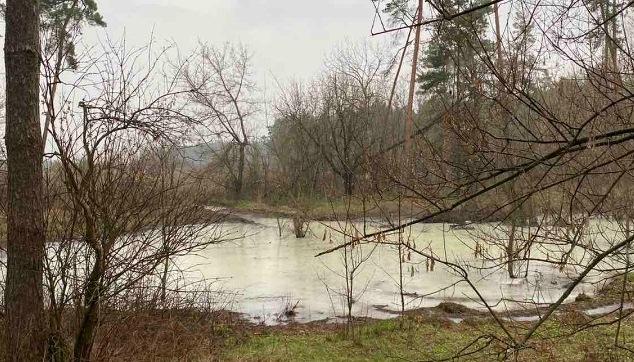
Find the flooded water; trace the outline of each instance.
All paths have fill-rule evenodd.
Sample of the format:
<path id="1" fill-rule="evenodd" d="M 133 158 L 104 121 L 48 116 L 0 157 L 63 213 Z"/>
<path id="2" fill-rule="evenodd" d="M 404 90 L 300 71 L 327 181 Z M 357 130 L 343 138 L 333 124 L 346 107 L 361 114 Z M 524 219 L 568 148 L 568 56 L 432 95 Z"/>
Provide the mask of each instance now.
<path id="1" fill-rule="evenodd" d="M 346 240 L 337 230 L 345 230 L 354 236 L 353 228 L 362 229 L 363 224 L 344 225 L 333 222 L 325 223 L 311 222 L 308 236 L 298 239 L 291 233 L 291 221 L 251 216 L 252 224 L 233 223 L 224 225 L 225 232 L 240 239 L 211 246 L 194 256 L 188 256 L 180 260 L 182 266 L 188 268 L 190 277 L 220 278 L 223 292 L 235 294 L 233 309 L 246 315 L 255 321 L 272 324 L 284 319 L 284 310 L 296 304 L 294 320 L 302 322 L 344 315 L 346 310 L 346 290 L 352 290 L 353 304 L 353 315 L 361 317 L 389 318 L 402 308 L 399 286 L 401 272 L 397 247 L 390 245 L 364 245 L 345 252 L 337 251 L 318 258 L 314 255 Z M 496 310 L 520 308 L 526 303 L 548 304 L 559 298 L 577 272 L 574 267 L 568 266 L 562 268 L 550 263 L 534 261 L 524 267 L 527 272 L 526 279 L 510 279 L 499 259 L 474 257 L 474 249 L 479 236 L 472 230 L 451 230 L 447 224 L 421 224 L 406 230 L 405 234 L 417 248 L 461 266 L 472 285 L 464 281 L 455 268 L 436 263 L 432 270 L 428 260 L 420 256 L 405 254 L 402 269 L 405 309 L 434 306 L 444 301 L 456 302 L 475 309 L 484 309 L 483 300 Z M 567 299 L 572 300 L 581 292 L 592 296 L 601 273 L 596 272 L 589 275 Z M 547 259 L 555 255 L 556 251 L 540 250 L 534 252 L 533 257 Z M 348 276 L 354 268 L 352 285 L 346 288 L 346 269 L 344 260 L 348 260 Z M 486 255 L 500 255 L 502 249 L 495 246 L 486 246 Z M 586 258 L 581 250 L 576 252 L 580 261 Z M 379 225 L 365 225 L 368 230 Z"/>

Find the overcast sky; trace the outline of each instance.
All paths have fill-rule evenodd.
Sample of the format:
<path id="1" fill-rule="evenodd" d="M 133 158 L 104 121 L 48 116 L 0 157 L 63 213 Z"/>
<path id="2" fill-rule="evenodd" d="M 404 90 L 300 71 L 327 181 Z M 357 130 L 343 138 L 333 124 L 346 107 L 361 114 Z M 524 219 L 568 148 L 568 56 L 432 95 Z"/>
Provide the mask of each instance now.
<path id="1" fill-rule="evenodd" d="M 111 37 L 118 38 L 125 32 L 127 41 L 136 44 L 146 44 L 153 32 L 157 41 L 172 40 L 178 44 L 181 51 L 187 53 L 199 40 L 213 44 L 221 44 L 226 41 L 243 43 L 254 53 L 253 63 L 258 78 L 273 75 L 281 80 L 296 77 L 310 77 L 320 69 L 324 56 L 336 45 L 346 40 L 359 41 L 366 39 L 372 42 L 382 42 L 388 39 L 369 39 L 374 10 L 371 0 L 320 0 L 316 1 L 280 0 L 102 0 L 97 3 L 108 25 L 106 30 Z M 86 30 L 86 40 L 91 41 L 98 34 L 104 31 Z"/>
<path id="2" fill-rule="evenodd" d="M 390 42 L 390 36 L 371 37 L 371 31 L 374 9 L 371 0 L 165 0 L 97 0 L 99 10 L 108 25 L 105 29 L 85 28 L 83 41 L 88 45 L 96 43 L 107 35 L 116 41 L 124 37 L 129 45 L 145 45 L 152 37 L 158 44 L 174 41 L 182 54 L 189 54 L 199 41 L 220 46 L 225 42 L 242 42 L 252 53 L 253 78 L 264 105 L 255 121 L 257 133 L 264 134 L 273 117 L 267 104 L 276 98 L 279 89 L 278 82 L 282 85 L 292 79 L 309 79 L 315 76 L 323 66 L 325 56 L 336 46 L 348 41 L 355 42 L 367 41 L 373 44 Z"/>

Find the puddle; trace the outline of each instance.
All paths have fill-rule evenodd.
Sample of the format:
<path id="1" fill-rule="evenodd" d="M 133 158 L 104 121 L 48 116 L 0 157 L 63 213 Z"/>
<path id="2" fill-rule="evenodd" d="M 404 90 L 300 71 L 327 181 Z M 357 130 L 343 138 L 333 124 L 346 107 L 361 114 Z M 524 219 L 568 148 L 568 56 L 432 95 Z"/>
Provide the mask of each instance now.
<path id="1" fill-rule="evenodd" d="M 507 318 L 503 318 L 507 320 L 512 320 L 518 322 L 532 322 L 540 320 L 540 316 L 538 315 L 534 315 L 530 316 L 514 316 Z"/>
<path id="2" fill-rule="evenodd" d="M 454 323 L 458 324 L 463 322 L 464 320 L 464 318 L 454 317 L 448 317 L 447 319 Z"/>
<path id="3" fill-rule="evenodd" d="M 597 317 L 613 313 L 619 310 L 622 304 L 617 303 L 604 306 L 588 309 L 583 310 L 582 313 L 588 316 Z M 530 315 L 528 316 L 519 316 L 503 317 L 503 319 L 508 320 L 519 322 L 534 322 L 540 320 L 540 315 Z M 628 302 L 623 304 L 623 310 L 628 311 L 634 309 L 634 304 Z M 561 313 L 555 312 L 555 316 Z"/>
<path id="4" fill-rule="evenodd" d="M 612 304 L 614 305 L 609 305 L 590 309 L 584 310 L 584 313 L 589 316 L 605 315 L 606 314 L 612 313 L 620 309 L 621 305 L 619 304 Z M 626 311 L 634 309 L 634 304 L 627 302 L 629 303 L 623 303 L 623 310 Z"/>

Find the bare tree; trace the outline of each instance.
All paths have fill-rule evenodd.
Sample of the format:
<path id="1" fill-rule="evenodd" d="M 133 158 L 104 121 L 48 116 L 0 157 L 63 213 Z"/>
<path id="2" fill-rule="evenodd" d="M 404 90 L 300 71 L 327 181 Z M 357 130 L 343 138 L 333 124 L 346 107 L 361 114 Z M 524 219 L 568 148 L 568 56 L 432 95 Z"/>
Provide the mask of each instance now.
<path id="1" fill-rule="evenodd" d="M 492 337 L 501 342 L 499 358 L 519 357 L 536 338 L 544 323 L 560 311 L 562 304 L 582 291 L 582 285 L 609 282 L 617 275 L 623 297 L 630 266 L 629 252 L 632 241 L 629 216 L 619 199 L 631 185 L 628 181 L 633 168 L 632 157 L 632 91 L 626 84 L 634 72 L 627 26 L 621 27 L 622 37 L 615 36 L 615 24 L 631 22 L 625 12 L 633 5 L 628 2 L 598 2 L 596 7 L 588 3 L 564 2 L 544 4 L 508 4 L 512 12 L 521 12 L 521 21 L 513 36 L 518 42 L 491 50 L 489 34 L 481 33 L 482 26 L 470 26 L 467 19 L 481 18 L 497 1 L 470 4 L 432 0 L 432 15 L 416 24 L 384 30 L 388 32 L 420 25 L 435 24 L 446 30 L 462 25 L 461 49 L 448 49 L 450 58 L 458 59 L 466 52 L 473 54 L 479 68 L 474 75 L 478 82 L 460 85 L 460 96 L 438 108 L 440 124 L 450 129 L 460 161 L 447 152 L 439 152 L 438 141 L 430 131 L 417 134 L 415 162 L 424 164 L 427 172 L 385 173 L 410 198 L 422 206 L 421 212 L 410 220 L 360 236 L 329 250 L 325 253 L 364 243 L 394 244 L 420 256 L 431 259 L 452 271 L 471 288 L 479 304 L 494 318 L 497 329 Z M 475 222 L 496 233 L 506 223 L 510 228 L 494 237 L 492 243 L 506 250 L 502 259 L 490 254 L 477 237 L 469 244 L 483 260 L 459 260 L 437 255 L 395 239 L 394 234 L 414 224 L 458 214 L 468 209 Z M 483 296 L 474 280 L 498 272 L 520 279 L 536 291 L 533 296 L 509 301 L 535 311 L 538 319 L 525 329 L 516 329 L 513 317 L 501 318 L 508 311 L 498 305 L 505 300 L 492 300 Z M 551 273 L 567 281 L 545 305 L 540 293 L 542 273 Z M 631 354 L 631 348 L 623 343 L 622 329 L 616 328 L 613 347 Z M 588 318 L 571 333 L 599 325 L 605 320 Z M 617 301 L 619 326 L 625 315 L 622 297 Z M 434 59 L 441 71 L 450 59 Z M 597 33 L 606 44 L 602 47 L 596 47 Z M 500 48 L 508 50 L 503 60 L 494 61 L 503 53 Z M 517 265 L 531 265 L 518 274 Z M 624 212 L 613 220 L 616 209 Z M 507 34 L 495 35 L 498 41 Z M 534 35 L 535 42 L 526 41 Z"/>
<path id="2" fill-rule="evenodd" d="M 319 80 L 310 85 L 310 91 L 295 86 L 285 92 L 277 107 L 280 120 L 293 123 L 295 128 L 300 130 L 313 146 L 318 149 L 321 159 L 340 180 L 346 195 L 353 195 L 357 176 L 363 173 L 363 166 L 369 156 L 378 150 L 381 145 L 379 140 L 386 135 L 375 128 L 382 119 L 387 97 L 382 91 L 384 76 L 390 64 L 383 56 L 379 49 L 373 49 L 367 44 L 357 44 L 335 50 L 332 55 L 326 62 L 327 70 Z"/>
<path id="3" fill-rule="evenodd" d="M 165 300 L 168 278 L 174 258 L 218 241 L 220 236 L 210 224 L 220 220 L 212 214 L 205 214 L 195 197 L 200 195 L 199 178 L 185 167 L 184 161 L 177 162 L 176 150 L 196 121 L 183 113 L 182 91 L 176 89 L 180 74 L 165 73 L 162 61 L 166 50 L 154 54 L 151 46 L 132 50 L 109 43 L 102 56 L 93 58 L 80 72 L 100 77 L 96 79 L 81 78 L 74 88 L 90 96 L 79 103 L 77 111 L 68 103 L 62 117 L 53 118 L 50 129 L 55 145 L 52 190 L 48 213 L 48 228 L 55 245 L 50 248 L 51 260 L 47 260 L 47 288 L 51 305 L 51 322 L 59 336 L 51 354 L 62 360 L 66 359 L 63 333 L 69 308 L 75 310 L 78 322 L 70 327 L 74 337 L 72 352 L 74 361 L 91 361 L 92 350 L 103 316 L 109 308 L 127 309 L 120 298 L 140 285 L 154 285 L 154 297 Z"/>
<path id="4" fill-rule="evenodd" d="M 239 199 L 243 197 L 244 176 L 246 159 L 246 150 L 252 141 L 250 123 L 255 111 L 254 85 L 250 78 L 251 56 L 247 49 L 241 45 L 233 45 L 226 43 L 221 48 L 202 44 L 190 62 L 182 77 L 186 88 L 191 89 L 190 98 L 197 110 L 198 117 L 205 120 L 206 124 L 202 136 L 204 141 L 211 144 L 218 140 L 224 145 L 217 150 L 220 159 L 229 174 L 231 194 L 234 198 Z M 212 135 L 215 139 L 208 139 Z"/>
<path id="5" fill-rule="evenodd" d="M 275 122 L 269 129 L 269 147 L 275 161 L 275 171 L 278 176 L 276 180 L 279 198 L 290 197 L 294 199 L 311 198 L 327 194 L 329 188 L 324 180 L 324 175 L 328 170 L 328 166 L 321 155 L 320 147 L 311 139 L 311 135 L 317 132 L 317 123 L 309 120 L 316 114 L 319 102 L 314 93 L 308 91 L 309 85 L 293 82 L 284 89 L 278 105 L 279 115 Z"/>

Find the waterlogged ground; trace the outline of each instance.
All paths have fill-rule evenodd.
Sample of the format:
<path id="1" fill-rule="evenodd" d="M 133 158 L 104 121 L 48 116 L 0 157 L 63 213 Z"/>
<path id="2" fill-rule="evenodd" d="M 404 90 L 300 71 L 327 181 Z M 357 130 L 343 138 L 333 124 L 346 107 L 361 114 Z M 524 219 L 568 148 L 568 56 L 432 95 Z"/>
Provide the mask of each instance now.
<path id="1" fill-rule="evenodd" d="M 352 235 L 363 231 L 363 223 L 343 224 L 334 222 L 322 223 L 312 222 L 306 238 L 294 238 L 290 220 L 249 216 L 253 223 L 228 223 L 223 226 L 225 232 L 239 239 L 208 247 L 196 256 L 189 256 L 181 260 L 181 265 L 188 270 L 190 278 L 218 278 L 218 285 L 225 293 L 217 298 L 223 302 L 233 301 L 228 307 L 245 315 L 257 322 L 274 324 L 284 320 L 283 311 L 296 304 L 294 320 L 302 322 L 342 316 L 345 312 L 346 288 L 344 253 L 340 251 L 316 258 L 316 254 L 348 239 L 336 231 L 345 229 Z M 472 230 L 452 230 L 448 224 L 421 224 L 406 230 L 403 236 L 416 244 L 417 248 L 462 266 L 472 284 L 466 283 L 456 270 L 436 262 L 432 272 L 430 263 L 424 258 L 413 254 L 404 256 L 405 262 L 402 269 L 405 309 L 435 306 L 444 301 L 456 302 L 475 309 L 485 309 L 480 297 L 496 310 L 515 309 L 533 305 L 550 303 L 559 298 L 579 269 L 569 265 L 563 267 L 547 262 L 533 261 L 521 269 L 529 271 L 525 279 L 510 279 L 498 258 L 502 253 L 501 246 L 483 245 L 485 257 L 474 257 L 475 244 L 484 245 L 483 239 L 500 232 L 496 225 L 481 225 Z M 401 309 L 399 286 L 400 269 L 398 252 L 395 246 L 385 245 L 375 246 L 365 245 L 348 251 L 348 273 L 356 266 L 352 286 L 354 302 L 353 314 L 361 317 L 388 318 Z M 606 247 L 617 237 L 612 229 L 599 221 L 594 221 L 586 238 Z M 590 274 L 566 300 L 573 300 L 579 293 L 592 294 L 602 285 L 594 283 L 607 274 L 596 272 Z M 532 251 L 531 257 L 552 260 L 562 255 L 555 246 Z M 593 257 L 592 253 L 576 248 L 571 254 L 576 262 L 585 263 Z M 366 232 L 381 225 L 366 224 Z"/>

